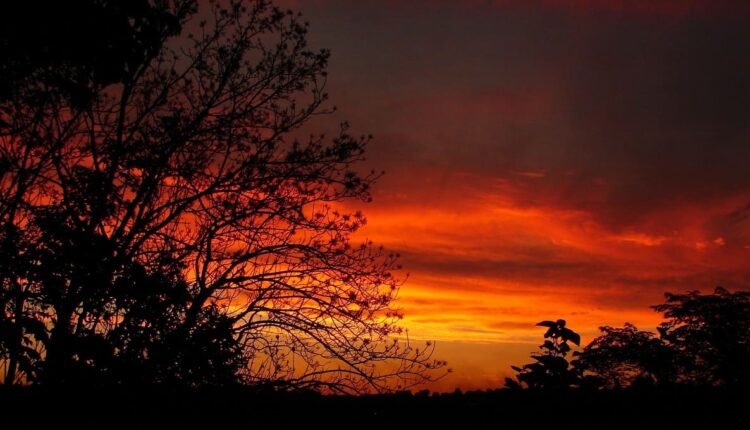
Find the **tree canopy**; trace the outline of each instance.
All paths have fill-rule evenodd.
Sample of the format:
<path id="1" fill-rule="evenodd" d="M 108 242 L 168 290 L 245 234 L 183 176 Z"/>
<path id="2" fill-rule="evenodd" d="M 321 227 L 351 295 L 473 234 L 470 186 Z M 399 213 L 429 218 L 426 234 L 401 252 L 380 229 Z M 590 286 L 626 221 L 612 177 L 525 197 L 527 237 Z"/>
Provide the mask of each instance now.
<path id="1" fill-rule="evenodd" d="M 629 386 L 638 381 L 663 384 L 675 382 L 676 372 L 673 365 L 675 357 L 673 351 L 659 338 L 653 332 L 641 331 L 631 323 L 627 323 L 621 328 L 607 326 L 599 327 L 602 334 L 591 341 L 581 352 L 577 353 L 579 363 L 581 368 L 600 377 L 605 384 L 612 388 Z"/>
<path id="2" fill-rule="evenodd" d="M 270 383 L 346 392 L 400 388 L 427 380 L 443 363 L 432 358 L 433 347 L 415 348 L 397 325 L 402 315 L 394 305 L 400 285 L 397 257 L 368 242 L 355 246 L 349 237 L 366 222 L 363 214 L 339 209 L 343 200 L 366 201 L 377 174 L 357 171 L 369 138 L 350 135 L 346 125 L 333 137 L 304 133 L 303 126 L 314 116 L 330 112 L 325 91 L 328 52 L 307 46 L 307 25 L 298 14 L 276 8 L 268 0 L 210 2 L 199 8 L 196 0 L 142 1 L 89 0 L 77 2 L 84 20 L 117 24 L 112 33 L 84 25 L 86 37 L 113 37 L 79 52 L 80 47 L 56 45 L 77 40 L 49 41 L 21 56 L 27 39 L 17 40 L 3 32 L 3 49 L 15 54 L 0 72 L 13 78 L 0 99 L 0 350 L 5 383 L 170 383 L 187 384 Z M 47 50 L 62 53 L 60 58 L 45 59 Z"/>
<path id="3" fill-rule="evenodd" d="M 687 381 L 715 385 L 733 385 L 750 383 L 750 295 L 747 291 L 730 292 L 724 288 L 718 286 L 712 294 L 701 294 L 698 290 L 682 294 L 667 293 L 665 303 L 652 307 L 663 314 L 666 320 L 657 327 L 660 336 L 675 352 L 679 360 L 676 364 L 681 374 L 681 378 Z"/>
<path id="4" fill-rule="evenodd" d="M 621 388 L 638 385 L 665 386 L 683 385 L 700 386 L 748 387 L 750 382 L 750 291 L 731 292 L 718 286 L 713 293 L 706 294 L 693 290 L 683 294 L 665 293 L 666 302 L 651 308 L 663 314 L 665 319 L 657 328 L 658 333 L 642 331 L 628 322 L 621 328 L 606 326 L 600 327 L 601 335 L 595 338 L 581 350 L 573 352 L 575 359 L 568 363 L 566 356 L 571 349 L 567 341 L 579 345 L 580 337 L 566 327 L 564 320 L 541 322 L 537 325 L 548 327 L 542 348 L 544 354 L 531 354 L 535 362 L 521 367 L 511 366 L 517 373 L 516 381 L 506 377 L 506 387 L 548 388 L 595 387 Z"/>

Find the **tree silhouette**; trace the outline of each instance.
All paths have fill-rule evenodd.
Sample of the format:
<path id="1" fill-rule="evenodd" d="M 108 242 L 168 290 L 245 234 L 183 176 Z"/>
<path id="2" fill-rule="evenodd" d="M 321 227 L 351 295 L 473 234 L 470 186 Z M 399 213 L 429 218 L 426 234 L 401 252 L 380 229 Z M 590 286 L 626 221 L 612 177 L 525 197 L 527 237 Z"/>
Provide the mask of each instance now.
<path id="1" fill-rule="evenodd" d="M 675 351 L 677 358 L 675 365 L 679 369 L 681 381 L 692 383 L 718 385 L 747 385 L 750 381 L 750 292 L 743 291 L 732 293 L 718 286 L 712 294 L 701 294 L 697 291 L 692 291 L 685 294 L 676 294 L 666 293 L 666 303 L 654 306 L 655 310 L 663 313 L 666 320 L 657 328 L 663 340 Z"/>
<path id="2" fill-rule="evenodd" d="M 668 385 L 676 384 L 706 386 L 746 386 L 750 381 L 750 370 L 747 364 L 750 356 L 750 292 L 729 292 L 719 286 L 711 295 L 693 291 L 683 294 L 666 293 L 666 303 L 651 307 L 663 313 L 666 320 L 657 327 L 658 334 L 640 330 L 627 322 L 623 328 L 601 327 L 602 335 L 594 339 L 580 352 L 573 353 L 577 356 L 576 364 L 588 375 L 599 378 L 610 388 L 631 386 L 635 384 Z"/>
<path id="3" fill-rule="evenodd" d="M 674 382 L 676 375 L 676 371 L 674 367 L 674 351 L 653 333 L 639 330 L 632 324 L 626 323 L 624 327 L 618 328 L 606 326 L 600 327 L 602 334 L 593 340 L 580 352 L 575 352 L 579 365 L 589 373 L 595 375 L 610 388 L 626 387 L 636 383 L 645 382 L 649 383 L 668 384 Z"/>
<path id="4" fill-rule="evenodd" d="M 31 299 L 40 302 L 40 307 L 73 314 L 72 305 L 86 310 L 98 321 L 94 325 L 70 320 L 67 325 L 58 320 L 48 331 L 41 329 L 35 336 L 43 340 L 45 359 L 27 376 L 45 383 L 106 384 L 137 384 L 158 383 L 199 385 L 208 384 L 215 385 L 233 383 L 241 364 L 241 350 L 232 335 L 231 321 L 212 304 L 202 308 L 196 322 L 190 326 L 182 324 L 194 288 L 185 281 L 177 265 L 160 264 L 161 272 L 149 272 L 146 267 L 136 262 L 123 263 L 114 258 L 114 250 L 106 237 L 70 228 L 63 216 L 55 211 L 37 214 L 36 219 L 41 232 L 40 245 L 27 250 L 29 259 L 37 263 L 40 269 L 28 272 L 29 282 L 38 287 Z M 116 306 L 118 314 L 110 310 L 110 306 Z"/>
<path id="5" fill-rule="evenodd" d="M 571 349 L 569 342 L 580 346 L 580 335 L 565 326 L 567 321 L 560 319 L 556 321 L 544 321 L 537 323 L 537 326 L 548 327 L 544 337 L 544 343 L 538 347 L 542 350 L 542 354 L 532 354 L 531 358 L 536 361 L 522 367 L 510 366 L 517 372 L 516 379 L 506 378 L 506 386 L 510 388 L 520 388 L 524 386 L 533 389 L 563 389 L 579 384 L 581 380 L 581 372 L 576 366 L 572 366 L 566 358 Z"/>
<path id="6" fill-rule="evenodd" d="M 303 138 L 300 128 L 313 116 L 327 113 L 325 86 L 328 52 L 308 49 L 305 24 L 298 15 L 277 9 L 268 1 L 209 3 L 206 10 L 194 15 L 195 0 L 177 0 L 170 2 L 137 2 L 148 9 L 125 10 L 133 43 L 113 51 L 117 72 L 100 79 L 83 79 L 86 97 L 75 97 L 46 78 L 15 79 L 15 87 L 0 99 L 0 244 L 0 306 L 0 350 L 5 368 L 5 382 L 90 383 L 166 382 L 186 385 L 282 382 L 286 385 L 346 392 L 399 388 L 431 378 L 430 371 L 444 364 L 431 358 L 434 347 L 417 348 L 398 338 L 400 313 L 393 305 L 401 282 L 392 275 L 398 258 L 369 243 L 353 247 L 349 236 L 366 222 L 361 213 L 343 213 L 333 205 L 345 199 L 370 200 L 369 189 L 378 174 L 359 174 L 354 168 L 370 138 L 349 136 L 346 124 L 334 138 L 313 135 Z M 85 63 L 64 60 L 85 77 L 99 76 Z M 126 2 L 94 2 L 108 14 Z M 49 70 L 25 59 L 18 63 L 37 71 Z"/>
<path id="7" fill-rule="evenodd" d="M 78 0 L 70 2 L 52 2 L 41 0 L 28 0 L 21 2 L 5 2 L 0 6 L 3 16 L 12 17 L 0 29 L 0 86 L 0 99 L 18 97 L 22 92 L 43 87 L 67 98 L 74 105 L 85 105 L 91 102 L 99 87 L 120 82 L 128 76 L 128 71 L 139 66 L 159 49 L 164 37 L 176 35 L 181 31 L 181 22 L 196 11 L 195 1 L 175 1 L 173 7 L 167 7 L 165 3 L 146 0 Z"/>

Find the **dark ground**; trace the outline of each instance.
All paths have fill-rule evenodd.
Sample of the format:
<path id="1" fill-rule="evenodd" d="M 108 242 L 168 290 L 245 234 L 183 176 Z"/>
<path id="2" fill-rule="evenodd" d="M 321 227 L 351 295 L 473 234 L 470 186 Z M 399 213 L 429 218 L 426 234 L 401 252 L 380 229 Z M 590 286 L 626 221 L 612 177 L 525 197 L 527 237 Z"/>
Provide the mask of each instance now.
<path id="1" fill-rule="evenodd" d="M 37 428 L 107 429 L 112 428 L 218 428 L 238 429 L 335 428 L 349 429 L 368 428 L 394 429 L 451 428 L 462 429 L 485 428 L 503 429 L 558 428 L 597 429 L 619 428 L 656 429 L 750 429 L 750 391 L 682 389 L 647 389 L 599 392 L 515 392 L 504 390 L 445 394 L 409 393 L 356 397 L 324 396 L 313 393 L 261 393 L 244 388 L 229 388 L 206 390 L 180 390 L 161 387 L 110 390 L 77 388 L 49 390 L 36 388 L 0 387 L 0 429 Z"/>

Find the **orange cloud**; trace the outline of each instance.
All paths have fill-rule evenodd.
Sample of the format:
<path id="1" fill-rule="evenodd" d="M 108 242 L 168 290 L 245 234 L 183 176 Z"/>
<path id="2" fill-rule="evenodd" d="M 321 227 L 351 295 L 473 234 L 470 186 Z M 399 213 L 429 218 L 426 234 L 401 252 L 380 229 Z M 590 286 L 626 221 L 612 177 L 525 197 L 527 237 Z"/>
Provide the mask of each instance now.
<path id="1" fill-rule="evenodd" d="M 737 196 L 709 210 L 699 205 L 663 208 L 622 231 L 599 222 L 598 213 L 553 202 L 538 200 L 531 203 L 525 197 L 525 182 L 538 180 L 538 176 L 516 175 L 516 179 L 483 177 L 460 172 L 446 181 L 435 180 L 444 173 L 420 171 L 420 200 L 408 194 L 388 197 L 386 189 L 367 211 L 369 222 L 355 239 L 367 238 L 402 254 L 402 263 L 410 276 L 401 291 L 400 305 L 405 315 L 403 323 L 413 338 L 484 345 L 521 344 L 530 353 L 542 335 L 535 323 L 541 319 L 564 318 L 583 335 L 585 343 L 597 335 L 599 326 L 631 322 L 645 329 L 653 329 L 661 317 L 648 307 L 661 302 L 664 292 L 711 288 L 719 284 L 731 287 L 742 286 L 750 269 L 750 253 L 742 246 L 730 247 L 732 240 L 715 234 L 711 221 L 750 196 Z M 503 374 L 512 363 L 511 356 L 497 358 L 486 372 L 493 375 Z M 484 387 L 498 386 L 499 379 L 486 379 Z M 480 384 L 475 374 L 468 376 L 472 386 Z M 665 235 L 665 220 L 669 221 L 669 235 Z M 451 363 L 459 371 L 465 363 Z M 409 180 L 399 177 L 394 183 Z"/>

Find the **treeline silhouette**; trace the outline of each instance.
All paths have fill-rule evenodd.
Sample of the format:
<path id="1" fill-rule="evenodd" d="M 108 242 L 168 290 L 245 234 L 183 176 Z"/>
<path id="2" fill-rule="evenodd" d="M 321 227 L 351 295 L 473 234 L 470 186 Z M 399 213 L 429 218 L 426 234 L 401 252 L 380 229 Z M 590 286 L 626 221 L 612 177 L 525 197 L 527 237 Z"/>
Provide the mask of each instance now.
<path id="1" fill-rule="evenodd" d="M 572 349 L 569 343 L 580 345 L 580 336 L 566 326 L 566 320 L 542 321 L 536 325 L 547 328 L 540 353 L 532 354 L 533 363 L 512 367 L 517 373 L 515 379 L 506 378 L 505 385 L 510 388 L 553 389 L 577 388 L 584 389 L 617 388 L 637 386 L 668 387 L 678 385 L 702 387 L 750 387 L 750 291 L 730 292 L 718 286 L 712 294 L 702 294 L 696 290 L 681 294 L 666 293 L 666 302 L 651 308 L 663 314 L 665 319 L 656 329 L 658 333 L 642 331 L 628 322 L 620 328 L 607 326 L 599 327 L 602 334 L 594 339 L 580 351 L 572 352 L 573 360 L 567 359 Z"/>
<path id="2" fill-rule="evenodd" d="M 665 316 L 656 333 L 639 330 L 630 323 L 621 328 L 601 327 L 602 334 L 580 350 L 581 337 L 562 320 L 542 321 L 538 325 L 546 329 L 544 342 L 530 364 L 516 367 L 517 378 L 505 381 L 509 387 L 479 391 L 439 393 L 402 391 L 376 395 L 349 396 L 323 395 L 316 391 L 301 389 L 289 391 L 270 385 L 212 387 L 148 386 L 64 387 L 45 385 L 0 387 L 0 403 L 14 413 L 0 415 L 0 423 L 20 421 L 27 426 L 42 427 L 67 423 L 83 426 L 111 425 L 114 419 L 121 426 L 162 425 L 166 426 L 191 425 L 221 426 L 247 422 L 257 427 L 322 425 L 328 428 L 387 426 L 391 428 L 565 428 L 588 429 L 639 427 L 656 428 L 744 428 L 745 409 L 750 399 L 746 369 L 749 362 L 750 292 L 730 292 L 718 287 L 711 295 L 693 291 L 683 294 L 667 294 L 665 303 L 653 307 Z M 50 413 L 37 414 L 40 408 Z"/>
<path id="3" fill-rule="evenodd" d="M 64 389 L 39 386 L 0 387 L 0 426 L 7 428 L 46 428 L 69 425 L 73 428 L 149 428 L 155 425 L 167 428 L 194 427 L 301 428 L 314 427 L 347 429 L 358 428 L 546 429 L 553 428 L 597 429 L 620 428 L 669 429 L 744 429 L 749 399 L 747 390 L 725 387 L 697 387 L 680 385 L 670 387 L 636 386 L 619 389 L 584 390 L 526 390 L 498 389 L 465 392 L 433 393 L 426 391 L 355 396 L 327 395 L 305 390 L 296 391 L 258 390 L 252 387 L 232 386 L 217 388 L 178 389 L 174 387 L 152 386 L 141 389 L 118 387 L 81 389 L 68 387 Z"/>

